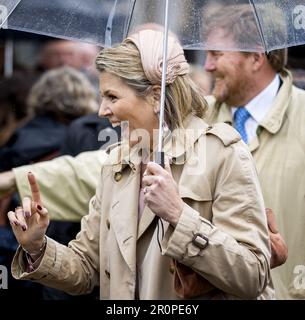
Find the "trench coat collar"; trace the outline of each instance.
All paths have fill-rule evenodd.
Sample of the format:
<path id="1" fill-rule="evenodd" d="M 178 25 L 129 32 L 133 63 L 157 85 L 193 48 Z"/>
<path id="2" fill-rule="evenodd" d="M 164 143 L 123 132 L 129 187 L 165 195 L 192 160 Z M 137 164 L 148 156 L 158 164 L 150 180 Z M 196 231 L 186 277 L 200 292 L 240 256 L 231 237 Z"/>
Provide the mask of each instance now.
<path id="1" fill-rule="evenodd" d="M 286 112 L 291 100 L 292 82 L 292 76 L 289 71 L 285 69 L 280 75 L 281 80 L 282 84 L 272 106 L 263 120 L 260 124 L 260 126 L 267 130 L 272 134 L 276 134 L 280 129 L 283 123 Z"/>

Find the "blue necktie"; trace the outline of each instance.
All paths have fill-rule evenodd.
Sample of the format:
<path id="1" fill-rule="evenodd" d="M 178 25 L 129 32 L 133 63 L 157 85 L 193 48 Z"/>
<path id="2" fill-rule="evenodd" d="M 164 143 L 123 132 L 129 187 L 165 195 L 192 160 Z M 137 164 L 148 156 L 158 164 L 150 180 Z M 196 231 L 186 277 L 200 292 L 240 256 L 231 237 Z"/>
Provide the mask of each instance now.
<path id="1" fill-rule="evenodd" d="M 246 131 L 245 127 L 245 123 L 250 117 L 251 116 L 247 109 L 243 107 L 240 107 L 235 111 L 234 116 L 234 126 L 236 130 L 240 133 L 241 137 L 245 143 L 248 143 L 248 140 Z"/>

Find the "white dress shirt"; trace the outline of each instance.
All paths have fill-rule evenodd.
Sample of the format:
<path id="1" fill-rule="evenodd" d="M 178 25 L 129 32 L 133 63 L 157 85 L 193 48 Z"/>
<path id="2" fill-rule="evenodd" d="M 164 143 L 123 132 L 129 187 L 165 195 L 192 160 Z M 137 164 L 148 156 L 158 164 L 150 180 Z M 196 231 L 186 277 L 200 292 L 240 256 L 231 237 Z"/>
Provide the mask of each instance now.
<path id="1" fill-rule="evenodd" d="M 246 103 L 245 107 L 251 116 L 245 123 L 245 127 L 247 135 L 248 142 L 255 138 L 257 129 L 259 125 L 262 121 L 268 112 L 272 105 L 279 89 L 280 85 L 280 78 L 278 74 L 277 74 L 271 83 L 262 91 L 247 104 Z M 232 108 L 232 113 L 233 117 L 237 108 Z"/>

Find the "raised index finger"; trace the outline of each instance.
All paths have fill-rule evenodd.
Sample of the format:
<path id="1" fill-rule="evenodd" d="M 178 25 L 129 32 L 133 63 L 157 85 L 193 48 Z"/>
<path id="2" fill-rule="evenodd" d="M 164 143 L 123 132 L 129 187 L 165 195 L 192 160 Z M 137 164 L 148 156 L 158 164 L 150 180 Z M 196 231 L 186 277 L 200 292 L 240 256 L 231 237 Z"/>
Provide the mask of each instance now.
<path id="1" fill-rule="evenodd" d="M 32 201 L 33 201 L 41 205 L 40 191 L 37 183 L 36 180 L 35 176 L 30 172 L 28 174 L 28 180 L 30 185 L 32 196 Z"/>

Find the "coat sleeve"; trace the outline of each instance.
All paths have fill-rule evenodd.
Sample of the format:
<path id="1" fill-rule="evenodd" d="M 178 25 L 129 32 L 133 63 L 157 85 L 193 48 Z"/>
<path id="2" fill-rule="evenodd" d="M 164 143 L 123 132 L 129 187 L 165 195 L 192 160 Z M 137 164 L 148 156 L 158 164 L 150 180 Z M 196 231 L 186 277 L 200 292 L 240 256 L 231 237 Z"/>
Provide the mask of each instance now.
<path id="1" fill-rule="evenodd" d="M 12 264 L 12 274 L 15 279 L 31 280 L 56 289 L 62 290 L 72 295 L 85 294 L 91 292 L 93 288 L 99 284 L 99 246 L 100 218 L 101 212 L 100 199 L 102 183 L 99 183 L 95 196 L 90 201 L 89 210 L 89 214 L 83 217 L 81 221 L 81 230 L 73 241 L 69 243 L 68 248 L 47 237 L 47 247 L 41 262 L 36 270 L 30 273 L 26 272 L 24 256 L 23 250 L 19 247 L 14 257 Z"/>
<path id="2" fill-rule="evenodd" d="M 89 201 L 93 196 L 98 183 L 99 174 L 104 158 L 104 153 L 101 151 L 94 151 L 90 152 L 85 152 L 74 158 L 70 156 L 63 156 L 52 160 L 31 165 L 24 166 L 13 169 L 18 191 L 21 198 L 31 195 L 29 184 L 27 178 L 27 173 L 32 172 L 35 176 L 40 188 L 43 205 L 48 209 L 51 220 L 70 221 L 80 221 L 83 216 L 87 214 Z"/>
<path id="3" fill-rule="evenodd" d="M 163 254 L 167 255 L 190 267 L 200 274 L 216 287 L 225 292 L 243 299 L 255 299 L 263 292 L 270 280 L 270 248 L 268 232 L 263 200 L 254 163 L 251 155 L 244 143 L 239 141 L 218 150 L 217 155 L 222 161 L 214 160 L 215 165 L 212 173 L 215 177 L 215 183 L 211 191 L 213 196 L 212 205 L 212 217 L 211 222 L 204 218 L 195 210 L 186 203 L 176 228 L 169 227 L 163 241 Z"/>

